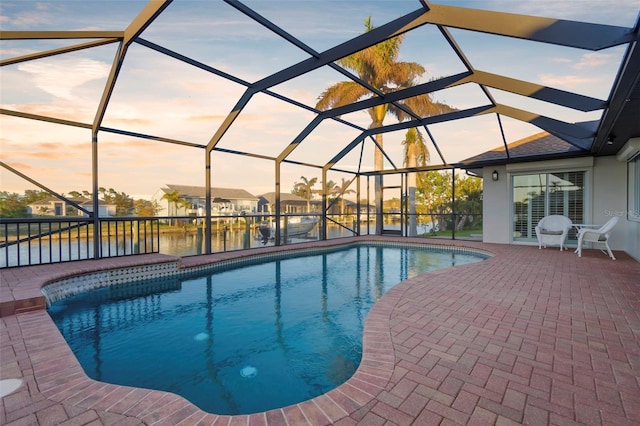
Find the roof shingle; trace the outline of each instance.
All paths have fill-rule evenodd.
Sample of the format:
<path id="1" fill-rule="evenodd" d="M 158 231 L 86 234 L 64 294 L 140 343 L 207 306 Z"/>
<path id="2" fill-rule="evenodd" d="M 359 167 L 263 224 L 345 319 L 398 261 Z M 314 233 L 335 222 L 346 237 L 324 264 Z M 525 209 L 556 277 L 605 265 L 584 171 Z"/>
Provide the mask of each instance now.
<path id="1" fill-rule="evenodd" d="M 547 132 L 541 132 L 511 143 L 507 145 L 509 155 L 508 157 L 504 146 L 501 146 L 461 161 L 460 164 L 464 166 L 470 166 L 481 163 L 490 163 L 496 160 L 502 160 L 531 157 L 538 160 L 545 156 L 557 156 L 563 154 L 574 154 L 581 151 L 579 148 Z"/>

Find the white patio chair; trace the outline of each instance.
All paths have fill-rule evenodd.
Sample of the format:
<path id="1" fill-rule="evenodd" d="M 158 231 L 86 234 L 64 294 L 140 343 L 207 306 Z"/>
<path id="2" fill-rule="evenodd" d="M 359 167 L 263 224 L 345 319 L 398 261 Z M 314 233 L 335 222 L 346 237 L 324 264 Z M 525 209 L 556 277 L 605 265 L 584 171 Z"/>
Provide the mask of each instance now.
<path id="1" fill-rule="evenodd" d="M 560 215 L 550 215 L 541 219 L 537 226 L 535 228 L 536 235 L 539 243 L 539 249 L 548 245 L 558 245 L 561 251 L 565 249 L 564 244 L 567 237 L 568 233 L 572 226 L 572 222 L 568 217 Z"/>
<path id="2" fill-rule="evenodd" d="M 608 244 L 608 240 L 612 229 L 617 224 L 619 217 L 615 216 L 610 219 L 602 226 L 600 228 L 594 229 L 582 228 L 578 233 L 578 245 L 576 251 L 579 257 L 581 256 L 583 243 L 588 242 L 592 243 L 596 248 L 603 247 L 599 249 L 604 253 L 605 249 L 611 259 L 616 260 Z"/>

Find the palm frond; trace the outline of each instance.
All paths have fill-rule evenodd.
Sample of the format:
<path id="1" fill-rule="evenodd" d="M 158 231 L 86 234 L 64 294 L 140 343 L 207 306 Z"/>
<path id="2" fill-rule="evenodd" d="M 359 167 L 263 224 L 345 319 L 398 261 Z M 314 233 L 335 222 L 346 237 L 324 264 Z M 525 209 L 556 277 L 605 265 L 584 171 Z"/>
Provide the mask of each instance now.
<path id="1" fill-rule="evenodd" d="M 320 95 L 316 104 L 316 109 L 325 110 L 349 104 L 354 102 L 370 93 L 366 88 L 355 82 L 351 81 L 347 81 L 334 84 L 328 88 Z"/>

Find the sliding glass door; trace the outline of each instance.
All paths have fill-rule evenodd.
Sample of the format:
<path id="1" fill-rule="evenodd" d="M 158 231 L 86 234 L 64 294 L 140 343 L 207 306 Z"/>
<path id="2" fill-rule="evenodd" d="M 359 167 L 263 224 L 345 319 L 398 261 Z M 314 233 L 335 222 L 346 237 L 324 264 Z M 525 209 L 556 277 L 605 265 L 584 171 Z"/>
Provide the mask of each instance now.
<path id="1" fill-rule="evenodd" d="M 575 172 L 541 173 L 537 174 L 517 175 L 512 177 L 513 204 L 513 241 L 522 241 L 531 242 L 536 241 L 535 226 L 545 216 L 554 214 L 567 216 L 575 223 L 584 223 L 584 192 L 585 172 L 580 170 Z M 575 228 L 569 232 L 569 240 L 575 240 Z"/>

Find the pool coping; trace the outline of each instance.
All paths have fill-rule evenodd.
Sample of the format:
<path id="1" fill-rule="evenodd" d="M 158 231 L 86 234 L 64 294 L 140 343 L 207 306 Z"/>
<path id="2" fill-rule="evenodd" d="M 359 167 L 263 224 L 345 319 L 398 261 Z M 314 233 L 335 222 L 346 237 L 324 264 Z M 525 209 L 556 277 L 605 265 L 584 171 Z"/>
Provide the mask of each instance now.
<path id="1" fill-rule="evenodd" d="M 166 424 L 223 424 L 239 423 L 244 424 L 334 424 L 374 400 L 384 390 L 396 367 L 389 320 L 392 311 L 408 287 L 400 283 L 389 290 L 374 305 L 366 317 L 364 326 L 362 359 L 354 375 L 341 385 L 322 395 L 293 405 L 253 414 L 229 416 L 205 412 L 178 395 L 168 392 L 117 385 L 96 381 L 87 376 L 68 345 L 46 312 L 46 299 L 42 292 L 43 287 L 67 280 L 81 280 L 86 276 L 98 274 L 98 280 L 105 280 L 104 274 L 129 268 L 136 269 L 151 265 L 174 274 L 174 268 L 190 271 L 209 267 L 215 263 L 305 251 L 312 251 L 363 243 L 408 244 L 438 248 L 448 248 L 493 255 L 486 247 L 473 247 L 463 242 L 389 238 L 372 236 L 368 237 L 344 238 L 283 246 L 262 248 L 181 258 L 163 255 L 145 255 L 123 258 L 76 262 L 32 267 L 37 272 L 9 285 L 13 301 L 2 300 L 3 304 L 13 302 L 14 314 L 31 313 L 29 330 L 34 330 L 34 335 L 24 335 L 25 345 L 32 361 L 33 379 L 43 397 L 51 401 L 137 418 L 148 425 L 160 421 Z M 4 306 L 1 317 L 11 311 Z M 430 272 L 435 275 L 451 268 Z M 143 270 L 139 277 L 144 279 L 147 272 Z M 46 269 L 52 272 L 42 274 Z"/>

